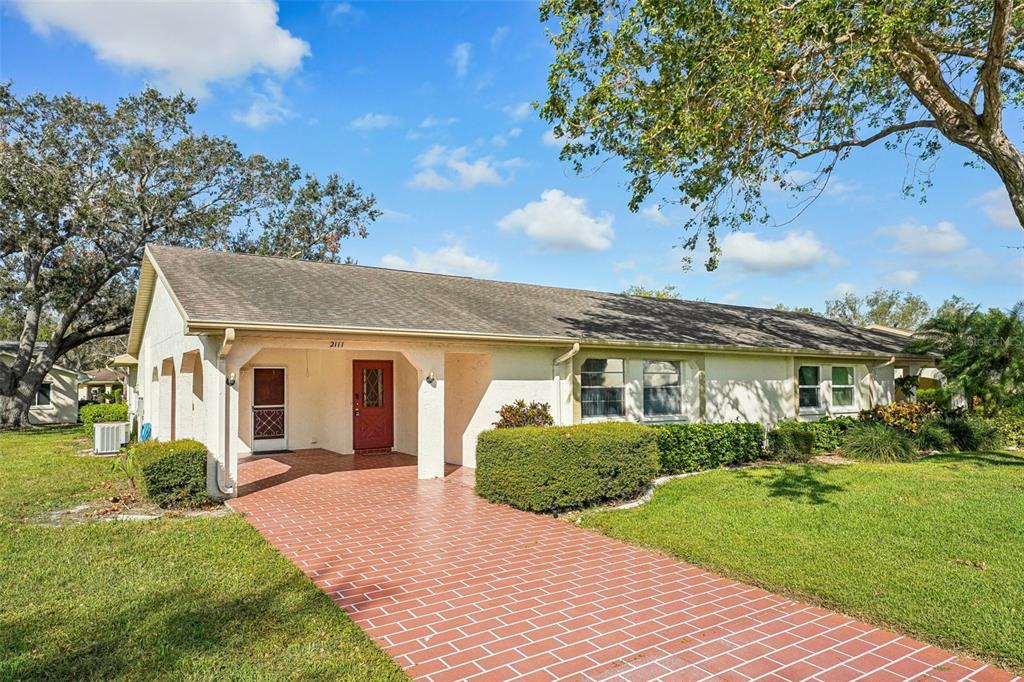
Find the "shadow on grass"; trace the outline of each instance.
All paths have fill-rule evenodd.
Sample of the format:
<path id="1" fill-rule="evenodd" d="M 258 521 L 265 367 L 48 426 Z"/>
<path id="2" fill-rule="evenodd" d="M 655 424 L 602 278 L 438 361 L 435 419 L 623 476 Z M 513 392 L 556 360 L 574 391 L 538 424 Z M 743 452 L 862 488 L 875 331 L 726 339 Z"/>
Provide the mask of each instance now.
<path id="1" fill-rule="evenodd" d="M 769 488 L 769 497 L 785 498 L 795 502 L 802 502 L 815 505 L 831 503 L 829 496 L 843 491 L 846 487 L 824 480 L 832 467 L 814 465 L 800 465 L 756 470 L 742 470 L 741 476 L 750 479 L 754 484 Z"/>
<path id="2" fill-rule="evenodd" d="M 967 452 L 937 454 L 927 457 L 922 461 L 946 464 L 954 464 L 969 463 L 984 466 L 1009 466 L 1020 467 L 1024 466 L 1024 453 L 1014 454 L 1005 452 L 987 451 Z"/>
<path id="3" fill-rule="evenodd" d="M 296 577 L 235 598 L 216 598 L 207 591 L 188 588 L 156 591 L 123 600 L 121 608 L 102 612 L 73 623 L 45 611 L 10 617 L 0 638 L 0 679 L 130 679 L 183 677 L 212 666 L 207 673 L 221 666 L 238 666 L 246 648 L 250 658 L 274 652 L 257 651 L 252 648 L 263 634 L 279 645 L 287 627 L 325 628 L 324 617 L 346 618 L 321 591 L 308 589 L 296 599 Z M 334 661 L 339 676 L 354 680 L 368 673 L 362 666 L 369 662 L 365 652 L 351 651 L 352 661 Z M 354 624 L 340 624 L 328 629 L 344 641 L 331 643 L 343 648 L 359 646 L 362 635 Z M 380 653 L 380 679 L 404 679 L 403 674 Z M 51 641 L 39 647 L 38 633 L 56 629 L 62 630 L 62 647 Z M 261 660 L 246 661 L 250 674 L 260 674 Z M 289 604 L 286 613 L 280 612 L 282 598 Z M 362 647 L 372 651 L 375 647 L 367 641 Z"/>

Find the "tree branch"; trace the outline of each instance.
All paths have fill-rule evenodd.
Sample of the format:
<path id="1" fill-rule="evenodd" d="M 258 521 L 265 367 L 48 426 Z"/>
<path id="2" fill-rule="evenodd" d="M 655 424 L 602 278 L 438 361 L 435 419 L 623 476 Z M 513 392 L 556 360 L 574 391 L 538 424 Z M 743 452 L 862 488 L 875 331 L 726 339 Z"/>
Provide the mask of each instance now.
<path id="1" fill-rule="evenodd" d="M 937 128 L 936 121 L 928 119 L 893 125 L 885 128 L 864 139 L 854 140 L 845 140 L 830 144 L 803 150 L 796 148 L 785 148 L 781 151 L 791 154 L 800 160 L 825 152 L 832 152 L 837 153 L 853 147 L 866 147 L 891 135 L 915 129 L 926 128 Z"/>
<path id="2" fill-rule="evenodd" d="M 994 0 L 992 20 L 988 44 L 988 53 L 980 70 L 979 79 L 982 83 L 984 96 L 982 123 L 990 130 L 1001 127 L 1002 110 L 1001 68 L 1005 58 L 1006 46 L 1011 16 L 1013 12 L 1013 0 Z"/>
<path id="3" fill-rule="evenodd" d="M 961 46 L 951 45 L 930 41 L 922 41 L 922 45 L 938 53 L 967 57 L 980 60 L 984 60 L 990 55 L 985 51 Z M 1024 60 L 1006 55 L 1004 54 L 999 65 L 1002 67 L 1024 75 Z"/>

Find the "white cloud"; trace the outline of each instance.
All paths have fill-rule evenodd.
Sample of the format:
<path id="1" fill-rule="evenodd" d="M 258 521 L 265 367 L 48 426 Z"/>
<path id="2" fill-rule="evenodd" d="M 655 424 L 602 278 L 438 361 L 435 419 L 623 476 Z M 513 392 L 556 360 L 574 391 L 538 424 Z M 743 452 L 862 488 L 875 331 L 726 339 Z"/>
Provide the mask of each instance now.
<path id="1" fill-rule="evenodd" d="M 390 209 L 385 207 L 380 208 L 381 213 L 380 220 L 399 222 L 406 222 L 412 218 L 409 214 L 399 211 Z"/>
<path id="2" fill-rule="evenodd" d="M 782 239 L 762 239 L 760 235 L 752 232 L 733 232 L 727 235 L 721 244 L 723 262 L 735 264 L 747 271 L 752 272 L 781 273 L 811 269 L 830 256 L 829 252 L 811 231 L 799 232 L 787 232 Z"/>
<path id="3" fill-rule="evenodd" d="M 641 209 L 641 214 L 650 220 L 661 225 L 666 225 L 670 224 L 670 220 L 662 213 L 660 205 L 656 204 L 652 204 Z"/>
<path id="4" fill-rule="evenodd" d="M 1005 188 L 999 187 L 981 195 L 973 203 L 981 206 L 982 210 L 993 224 L 1001 228 L 1019 228 L 1020 224 L 1014 212 Z"/>
<path id="5" fill-rule="evenodd" d="M 891 236 L 896 242 L 895 247 L 898 251 L 910 254 L 931 255 L 942 255 L 955 253 L 963 251 L 967 246 L 967 239 L 951 222 L 943 221 L 931 226 L 907 221 L 897 225 L 879 228 L 876 233 Z"/>
<path id="6" fill-rule="evenodd" d="M 37 33 L 47 36 L 56 31 L 65 31 L 92 48 L 99 60 L 121 67 L 149 71 L 170 86 L 196 94 L 204 94 L 209 83 L 245 76 L 253 72 L 270 72 L 282 77 L 299 67 L 303 59 L 310 54 L 310 45 L 278 25 L 278 6 L 274 0 L 252 0 L 245 2 L 225 0 L 162 2 L 122 2 L 110 0 L 94 2 L 39 2 L 31 0 L 17 0 L 18 9 Z"/>
<path id="7" fill-rule="evenodd" d="M 364 131 L 385 129 L 396 125 L 400 122 L 397 116 L 388 114 L 368 112 L 352 120 L 349 125 L 351 129 Z"/>
<path id="8" fill-rule="evenodd" d="M 472 46 L 469 42 L 464 42 L 456 45 L 451 54 L 449 62 L 454 68 L 456 76 L 461 79 L 465 77 L 468 71 Z"/>
<path id="9" fill-rule="evenodd" d="M 263 92 L 254 92 L 252 101 L 248 109 L 243 112 L 236 111 L 232 113 L 232 119 L 254 129 L 261 129 L 269 125 L 282 123 L 297 116 L 288 106 L 280 84 L 268 79 L 263 83 Z"/>
<path id="10" fill-rule="evenodd" d="M 420 122 L 419 127 L 426 129 L 442 126 L 451 125 L 457 123 L 459 119 L 456 117 L 450 117 L 442 119 L 429 115 Z"/>
<path id="11" fill-rule="evenodd" d="M 503 134 L 499 134 L 492 137 L 491 141 L 494 146 L 501 148 L 507 146 L 508 140 L 517 138 L 522 134 L 522 129 L 518 127 L 513 127 Z"/>
<path id="12" fill-rule="evenodd" d="M 848 294 L 852 294 L 856 292 L 856 286 L 850 282 L 840 281 L 833 287 L 832 294 L 838 298 L 842 298 Z"/>
<path id="13" fill-rule="evenodd" d="M 330 17 L 333 19 L 345 15 L 351 14 L 353 11 L 353 6 L 348 2 L 339 2 L 330 10 Z"/>
<path id="14" fill-rule="evenodd" d="M 532 111 L 532 107 L 530 103 L 525 101 L 514 105 L 510 105 L 503 107 L 502 111 L 513 121 L 521 121 L 529 117 Z"/>
<path id="15" fill-rule="evenodd" d="M 487 156 L 471 160 L 467 146 L 451 149 L 443 145 L 434 144 L 417 158 L 417 164 L 421 169 L 408 183 L 410 187 L 421 189 L 441 190 L 454 189 L 471 189 L 479 185 L 501 185 L 510 178 L 501 172 L 522 165 L 521 160 L 516 158 L 500 161 Z"/>
<path id="16" fill-rule="evenodd" d="M 556 136 L 553 130 L 547 130 L 541 137 L 542 143 L 547 146 L 553 146 L 562 147 L 567 142 L 578 142 L 585 143 L 590 140 L 589 136 L 585 135 L 578 137 L 566 139 L 566 138 Z"/>
<path id="17" fill-rule="evenodd" d="M 490 40 L 490 46 L 492 50 L 497 50 L 504 42 L 508 35 L 510 30 L 508 26 L 500 26 L 492 33 Z"/>
<path id="18" fill-rule="evenodd" d="M 920 278 L 920 272 L 916 270 L 904 269 L 892 271 L 884 277 L 886 281 L 891 284 L 898 287 L 909 288 L 915 286 L 918 282 Z"/>
<path id="19" fill-rule="evenodd" d="M 627 260 L 613 262 L 611 265 L 612 270 L 617 273 L 629 270 L 635 270 L 637 267 L 637 260 L 629 259 Z"/>
<path id="20" fill-rule="evenodd" d="M 415 250 L 411 261 L 394 254 L 387 254 L 381 258 L 381 264 L 386 267 L 444 274 L 454 274 L 476 276 L 489 276 L 494 274 L 499 270 L 496 263 L 467 253 L 461 243 L 455 242 L 431 252 L 426 252 Z"/>
<path id="21" fill-rule="evenodd" d="M 598 217 L 590 216 L 584 199 L 570 196 L 558 189 L 547 189 L 542 192 L 540 201 L 531 202 L 509 213 L 499 220 L 498 227 L 505 231 L 520 230 L 547 249 L 562 251 L 596 251 L 609 249 L 615 234 L 612 228 L 613 216 L 605 212 Z"/>

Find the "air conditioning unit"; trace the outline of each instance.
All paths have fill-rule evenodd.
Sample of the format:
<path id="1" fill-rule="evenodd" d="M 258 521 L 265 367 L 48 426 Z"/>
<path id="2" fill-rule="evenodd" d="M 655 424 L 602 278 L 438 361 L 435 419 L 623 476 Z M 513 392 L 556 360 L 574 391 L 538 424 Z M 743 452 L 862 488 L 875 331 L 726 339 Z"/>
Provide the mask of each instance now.
<path id="1" fill-rule="evenodd" d="M 130 430 L 130 426 L 129 422 L 110 422 L 106 423 L 94 423 L 94 454 L 106 454 L 117 453 L 120 449 L 122 445 L 128 442 Z"/>

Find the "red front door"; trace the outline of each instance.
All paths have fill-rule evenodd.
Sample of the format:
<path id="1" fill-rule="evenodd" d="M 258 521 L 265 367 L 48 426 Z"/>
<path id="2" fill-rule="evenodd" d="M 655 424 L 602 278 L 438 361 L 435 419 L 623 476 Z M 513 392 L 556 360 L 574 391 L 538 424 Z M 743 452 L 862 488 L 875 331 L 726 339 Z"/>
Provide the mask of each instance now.
<path id="1" fill-rule="evenodd" d="M 393 367 L 391 361 L 370 361 L 354 360 L 353 365 L 353 446 L 356 450 L 394 447 L 393 430 L 394 413 L 393 406 Z"/>

